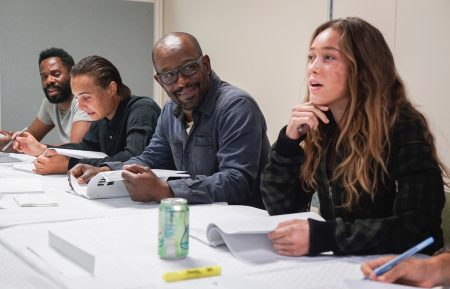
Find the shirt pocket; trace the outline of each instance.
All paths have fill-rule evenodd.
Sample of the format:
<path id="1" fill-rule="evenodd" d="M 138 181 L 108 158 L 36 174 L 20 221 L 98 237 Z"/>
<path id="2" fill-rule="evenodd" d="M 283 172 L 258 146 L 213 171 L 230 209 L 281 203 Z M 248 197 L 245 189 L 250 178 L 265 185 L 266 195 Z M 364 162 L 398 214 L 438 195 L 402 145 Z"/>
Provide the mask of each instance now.
<path id="1" fill-rule="evenodd" d="M 184 170 L 186 169 L 182 167 L 183 159 L 183 145 L 181 142 L 175 141 L 171 141 L 170 144 L 174 162 L 175 165 L 178 170 Z"/>
<path id="2" fill-rule="evenodd" d="M 198 135 L 194 136 L 193 149 L 192 161 L 194 170 L 196 175 L 210 175 L 218 171 L 217 150 L 215 146 L 211 136 L 204 136 Z"/>

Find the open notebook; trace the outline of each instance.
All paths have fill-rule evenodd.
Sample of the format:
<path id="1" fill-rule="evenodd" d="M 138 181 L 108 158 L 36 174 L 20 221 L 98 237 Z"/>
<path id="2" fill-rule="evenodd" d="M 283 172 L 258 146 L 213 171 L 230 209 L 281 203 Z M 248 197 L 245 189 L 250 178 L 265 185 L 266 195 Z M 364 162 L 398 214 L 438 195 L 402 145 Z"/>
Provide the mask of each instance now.
<path id="1" fill-rule="evenodd" d="M 300 219 L 305 220 L 310 218 L 315 220 L 324 221 L 322 217 L 316 213 L 312 212 L 305 212 L 303 213 L 298 213 L 273 216 L 258 214 L 251 216 L 243 216 L 237 213 L 235 217 L 228 216 L 227 218 L 214 217 L 205 219 L 209 221 L 198 222 L 198 220 L 194 220 L 191 225 L 191 236 L 212 246 L 217 246 L 226 245 L 234 256 L 243 260 L 255 263 L 266 263 L 285 258 L 273 251 L 272 247 L 272 243 L 266 235 L 275 229 L 280 222 L 296 219 Z M 228 209 L 225 207 L 219 209 Z M 203 229 L 198 226 L 204 226 Z M 217 214 L 221 214 L 218 210 Z"/>
<path id="2" fill-rule="evenodd" d="M 77 180 L 74 176 L 70 175 L 70 184 L 73 189 L 69 192 L 82 197 L 89 199 L 109 198 L 124 197 L 128 196 L 128 192 L 123 183 L 122 174 L 123 170 L 116 171 L 101 172 L 91 179 L 88 184 L 79 184 Z M 186 178 L 190 176 L 183 171 L 165 170 L 153 169 L 152 171 L 162 180 L 166 181 L 169 178 Z"/>

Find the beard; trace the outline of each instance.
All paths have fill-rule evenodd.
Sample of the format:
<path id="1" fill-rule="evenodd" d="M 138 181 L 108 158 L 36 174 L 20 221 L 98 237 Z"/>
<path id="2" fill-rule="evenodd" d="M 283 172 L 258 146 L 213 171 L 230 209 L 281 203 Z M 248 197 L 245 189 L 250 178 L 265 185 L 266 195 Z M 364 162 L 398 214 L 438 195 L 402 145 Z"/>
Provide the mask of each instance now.
<path id="1" fill-rule="evenodd" d="M 47 85 L 44 89 L 43 87 L 44 93 L 49 102 L 55 104 L 63 102 L 67 100 L 72 94 L 71 90 L 70 81 L 66 81 L 66 82 L 61 85 L 63 86 L 55 85 L 57 84 L 51 85 Z M 49 96 L 47 91 L 50 87 L 51 88 L 57 89 L 58 93 L 57 95 L 53 96 Z"/>
<path id="2" fill-rule="evenodd" d="M 178 110 L 191 111 L 200 106 L 203 102 L 208 92 L 209 84 L 211 77 L 207 74 L 202 71 L 202 75 L 198 82 L 194 82 L 184 89 L 194 89 L 198 90 L 196 95 L 191 98 L 191 99 L 182 101 L 184 100 L 178 94 L 182 89 L 177 90 L 172 92 L 166 91 L 170 98 L 177 104 Z"/>

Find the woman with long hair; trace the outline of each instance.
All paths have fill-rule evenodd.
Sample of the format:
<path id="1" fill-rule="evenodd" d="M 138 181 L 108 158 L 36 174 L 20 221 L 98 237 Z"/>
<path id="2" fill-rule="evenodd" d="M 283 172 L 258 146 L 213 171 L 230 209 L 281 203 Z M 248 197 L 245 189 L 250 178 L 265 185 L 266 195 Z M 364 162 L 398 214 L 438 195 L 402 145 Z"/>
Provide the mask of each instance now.
<path id="1" fill-rule="evenodd" d="M 291 256 L 312 255 L 332 250 L 335 254 L 377 254 L 401 252 L 430 236 L 435 238 L 435 244 L 427 249 L 428 254 L 442 246 L 441 212 L 445 202 L 443 176 L 448 177 L 448 171 L 437 155 L 433 137 L 425 118 L 408 100 L 403 83 L 398 74 L 392 54 L 383 36 L 377 28 L 359 18 L 346 18 L 329 21 L 319 26 L 313 34 L 308 55 L 307 74 L 308 89 L 305 102 L 294 107 L 287 126 L 282 129 L 276 143 L 272 146 L 269 163 L 263 171 L 261 189 L 265 206 L 270 214 L 283 214 L 310 210 L 311 196 L 317 191 L 320 204 L 320 212 L 325 222 L 311 220 L 294 220 L 280 224 L 269 236 L 278 254 Z"/>

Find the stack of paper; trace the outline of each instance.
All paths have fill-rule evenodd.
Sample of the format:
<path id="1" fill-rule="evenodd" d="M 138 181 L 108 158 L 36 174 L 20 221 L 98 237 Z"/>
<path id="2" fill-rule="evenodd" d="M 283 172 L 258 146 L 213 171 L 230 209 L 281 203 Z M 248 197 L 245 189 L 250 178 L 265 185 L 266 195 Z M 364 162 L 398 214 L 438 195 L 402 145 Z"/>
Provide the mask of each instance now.
<path id="1" fill-rule="evenodd" d="M 48 196 L 50 195 L 44 194 L 32 194 L 24 193 L 26 194 L 22 194 L 14 196 L 14 200 L 17 202 L 20 207 L 43 207 L 56 206 L 59 204 L 58 203 L 55 198 Z"/>
<path id="2" fill-rule="evenodd" d="M 5 178 L 0 178 L 0 195 L 6 194 L 25 193 L 43 193 L 45 192 L 42 186 L 41 180 L 38 178 L 11 177 L 10 177 Z"/>
<path id="3" fill-rule="evenodd" d="M 17 163 L 13 165 L 12 168 L 16 170 L 21 171 L 32 173 L 35 168 L 34 163 Z"/>
<path id="4" fill-rule="evenodd" d="M 274 230 L 280 222 L 296 219 L 300 219 L 305 220 L 310 218 L 316 220 L 325 221 L 320 215 L 312 212 L 305 212 L 303 213 L 298 213 L 273 216 L 266 215 L 244 216 L 238 214 L 234 217 L 229 215 L 227 218 L 209 217 L 206 221 L 200 222 L 198 219 L 191 222 L 191 236 L 212 246 L 226 245 L 233 255 L 238 258 L 255 263 L 266 263 L 279 259 L 280 255 L 273 251 L 272 243 L 267 236 L 269 232 Z M 206 228 L 206 230 L 200 227 Z"/>

